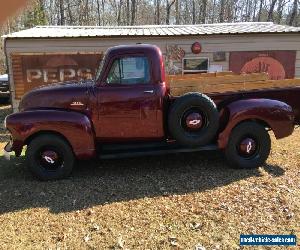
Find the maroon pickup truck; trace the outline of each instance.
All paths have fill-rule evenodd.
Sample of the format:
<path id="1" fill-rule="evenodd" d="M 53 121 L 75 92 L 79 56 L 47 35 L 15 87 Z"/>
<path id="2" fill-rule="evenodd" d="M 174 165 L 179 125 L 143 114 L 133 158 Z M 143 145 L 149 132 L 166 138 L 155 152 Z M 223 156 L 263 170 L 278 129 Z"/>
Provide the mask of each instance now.
<path id="1" fill-rule="evenodd" d="M 6 117 L 5 124 L 11 135 L 11 139 L 5 148 L 6 153 L 14 151 L 16 156 L 20 156 L 23 148 L 27 144 L 26 157 L 29 170 L 40 179 L 45 180 L 64 178 L 71 174 L 75 159 L 90 159 L 97 156 L 103 159 L 207 150 L 222 150 L 230 165 L 241 168 L 254 168 L 264 164 L 270 152 L 271 144 L 268 130 L 272 130 L 277 139 L 291 135 L 295 125 L 300 123 L 300 88 L 296 87 L 208 94 L 209 96 L 195 92 L 185 94 L 181 96 L 171 96 L 169 87 L 165 80 L 165 74 L 162 53 L 158 47 L 150 45 L 115 46 L 108 50 L 99 68 L 95 81 L 70 82 L 38 88 L 26 94 L 20 102 L 19 111 Z"/>

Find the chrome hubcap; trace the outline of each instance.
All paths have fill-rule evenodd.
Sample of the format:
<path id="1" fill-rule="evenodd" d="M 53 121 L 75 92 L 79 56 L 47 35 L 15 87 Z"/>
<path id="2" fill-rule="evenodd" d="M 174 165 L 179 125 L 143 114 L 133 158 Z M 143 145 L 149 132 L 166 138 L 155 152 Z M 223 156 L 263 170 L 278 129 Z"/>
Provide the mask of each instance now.
<path id="1" fill-rule="evenodd" d="M 48 169 L 53 169 L 57 168 L 60 164 L 60 160 L 61 161 L 59 156 L 58 153 L 53 150 L 46 150 L 42 152 L 40 156 L 40 160 L 42 165 L 43 166 Z"/>
<path id="2" fill-rule="evenodd" d="M 249 157 L 255 154 L 257 147 L 257 145 L 254 139 L 250 138 L 244 138 L 240 143 L 239 148 L 239 152 L 242 156 Z"/>
<path id="3" fill-rule="evenodd" d="M 202 127 L 203 123 L 203 119 L 201 114 L 196 112 L 192 112 L 194 113 L 190 113 L 186 118 L 186 124 L 187 128 L 194 130 L 199 129 Z"/>

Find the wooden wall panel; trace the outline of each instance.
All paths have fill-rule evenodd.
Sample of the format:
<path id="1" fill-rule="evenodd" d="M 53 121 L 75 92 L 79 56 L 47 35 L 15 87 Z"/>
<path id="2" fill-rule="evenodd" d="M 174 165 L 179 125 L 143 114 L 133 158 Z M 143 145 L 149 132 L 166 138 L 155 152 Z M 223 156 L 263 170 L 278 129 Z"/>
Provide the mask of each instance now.
<path id="1" fill-rule="evenodd" d="M 287 79 L 291 79 L 295 77 L 296 57 L 296 51 L 290 50 L 278 50 L 274 51 L 257 51 L 231 52 L 230 54 L 229 69 L 236 73 L 250 73 L 267 72 L 272 80 L 276 80 Z"/>
<path id="2" fill-rule="evenodd" d="M 21 56 L 19 55 L 11 55 L 12 65 L 12 75 L 14 84 L 15 94 L 15 99 L 19 99 L 23 96 L 25 91 L 25 87 L 23 81 L 22 67 L 22 63 Z"/>

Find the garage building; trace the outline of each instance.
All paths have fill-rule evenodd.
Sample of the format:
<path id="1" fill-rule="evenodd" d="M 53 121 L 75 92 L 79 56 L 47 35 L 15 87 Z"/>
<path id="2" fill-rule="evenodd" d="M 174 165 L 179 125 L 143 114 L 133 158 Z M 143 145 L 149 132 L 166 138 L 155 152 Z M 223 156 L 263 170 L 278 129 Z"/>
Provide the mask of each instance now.
<path id="1" fill-rule="evenodd" d="M 128 26 L 117 27 L 83 26 L 40 26 L 10 34 L 3 37 L 8 66 L 13 109 L 17 110 L 19 102 L 24 93 L 37 86 L 70 80 L 78 80 L 86 78 L 93 78 L 100 62 L 107 48 L 117 45 L 144 43 L 158 45 L 162 51 L 165 59 L 167 74 L 182 74 L 225 71 L 242 72 L 268 72 L 270 79 L 282 79 L 300 77 L 300 28 L 276 24 L 269 22 L 260 22 L 258 23 L 231 23 L 190 25 Z"/>

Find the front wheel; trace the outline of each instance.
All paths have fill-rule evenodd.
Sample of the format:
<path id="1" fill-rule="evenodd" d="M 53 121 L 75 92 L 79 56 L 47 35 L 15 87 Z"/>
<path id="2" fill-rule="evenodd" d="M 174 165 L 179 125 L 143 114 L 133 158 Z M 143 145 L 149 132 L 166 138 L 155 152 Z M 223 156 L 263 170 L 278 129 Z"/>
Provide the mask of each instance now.
<path id="1" fill-rule="evenodd" d="M 46 134 L 38 136 L 32 140 L 29 144 L 27 148 L 26 155 L 26 159 L 29 170 L 38 178 L 42 180 L 50 180 L 61 179 L 67 177 L 71 174 L 73 168 L 74 162 L 74 155 L 72 150 L 68 143 L 62 138 L 56 135 L 50 134 Z"/>
<path id="2" fill-rule="evenodd" d="M 256 168 L 264 164 L 268 157 L 270 153 L 271 146 L 271 142 L 269 134 L 265 128 L 265 127 L 255 122 L 243 122 L 235 127 L 232 132 L 229 139 L 227 146 L 225 150 L 225 156 L 229 164 L 230 165 L 237 168 L 243 168 L 245 169 Z"/>

